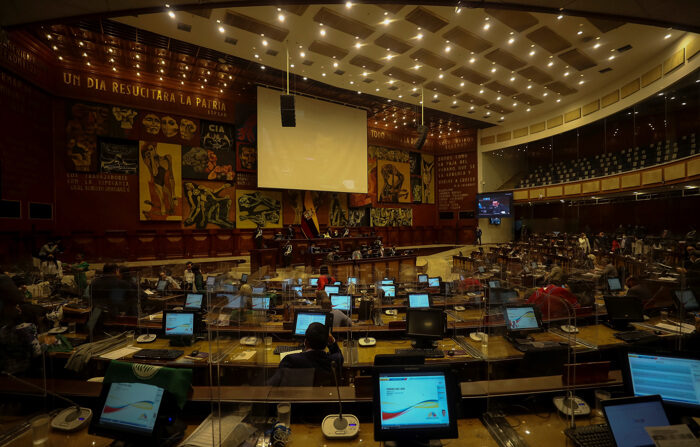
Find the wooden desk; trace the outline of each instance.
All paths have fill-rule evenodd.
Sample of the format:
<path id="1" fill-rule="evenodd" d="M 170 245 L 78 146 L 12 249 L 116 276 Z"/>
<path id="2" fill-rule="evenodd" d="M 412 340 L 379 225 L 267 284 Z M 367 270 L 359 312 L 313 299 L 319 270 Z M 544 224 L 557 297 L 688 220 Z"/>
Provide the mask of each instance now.
<path id="1" fill-rule="evenodd" d="M 399 282 L 406 282 L 415 281 L 416 275 L 416 255 L 407 255 L 405 256 L 398 256 L 352 260 L 332 261 L 328 263 L 331 275 L 338 280 L 345 282 L 348 277 L 357 277 L 360 284 L 373 284 L 378 282 L 384 278 L 392 278 Z"/>

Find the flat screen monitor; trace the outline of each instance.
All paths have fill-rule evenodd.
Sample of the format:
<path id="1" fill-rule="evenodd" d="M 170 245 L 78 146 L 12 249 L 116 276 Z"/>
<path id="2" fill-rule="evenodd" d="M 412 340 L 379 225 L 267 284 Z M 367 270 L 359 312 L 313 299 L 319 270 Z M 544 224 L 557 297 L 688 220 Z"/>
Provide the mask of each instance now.
<path id="1" fill-rule="evenodd" d="M 491 193 L 483 193 L 477 194 L 477 218 L 491 218 L 496 217 L 500 218 L 505 217 L 511 217 L 511 208 L 513 197 L 513 192 L 493 192 Z"/>
<path id="2" fill-rule="evenodd" d="M 191 312 L 171 312 L 165 311 L 163 318 L 163 331 L 166 338 L 171 337 L 190 337 L 194 335 L 195 313 Z"/>
<path id="3" fill-rule="evenodd" d="M 489 306 L 498 306 L 506 304 L 511 303 L 519 298 L 517 291 L 513 289 L 501 288 L 488 288 L 487 291 L 488 302 Z"/>
<path id="4" fill-rule="evenodd" d="M 310 324 L 316 322 L 326 325 L 326 327 L 330 327 L 332 324 L 332 320 L 329 326 L 329 317 L 332 319 L 331 313 L 319 312 L 312 312 L 300 311 L 295 314 L 294 329 L 294 336 L 304 337 L 307 329 Z"/>
<path id="5" fill-rule="evenodd" d="M 492 225 L 500 225 L 501 223 L 501 217 L 490 217 L 489 219 L 489 223 Z"/>
<path id="6" fill-rule="evenodd" d="M 478 268 L 478 272 L 481 273 L 485 273 L 485 268 L 483 266 L 479 266 Z"/>
<path id="7" fill-rule="evenodd" d="M 492 288 L 499 288 L 500 286 L 500 281 L 498 280 L 490 280 L 489 283 L 489 287 Z"/>
<path id="8" fill-rule="evenodd" d="M 320 278 L 314 277 L 313 278 L 309 278 L 309 285 L 312 286 L 317 286 L 318 284 L 318 279 Z"/>
<path id="9" fill-rule="evenodd" d="M 619 278 L 607 278 L 608 288 L 610 292 L 616 292 L 622 290 L 622 287 Z"/>
<path id="10" fill-rule="evenodd" d="M 458 438 L 456 403 L 459 394 L 453 375 L 444 369 L 428 366 L 414 366 L 377 367 L 373 376 L 374 397 L 373 401 L 374 425 L 374 441 L 417 441 L 421 443 L 430 440 Z"/>
<path id="11" fill-rule="evenodd" d="M 162 292 L 163 292 L 166 290 L 168 283 L 166 280 L 159 280 L 156 287 L 157 291 Z"/>
<path id="12" fill-rule="evenodd" d="M 100 398 L 99 409 L 91 421 L 90 432 L 122 440 L 135 442 L 135 444 L 140 444 L 139 439 L 145 443 L 149 440 L 158 438 L 157 434 L 162 430 L 161 426 L 164 422 L 163 413 L 166 409 L 167 394 L 163 388 L 149 384 L 134 382 L 125 383 L 121 382 L 113 382 L 104 385 Z"/>
<path id="13" fill-rule="evenodd" d="M 440 286 L 440 277 L 430 277 L 428 280 L 428 287 L 435 288 L 441 287 Z"/>
<path id="14" fill-rule="evenodd" d="M 625 296 L 609 296 L 605 295 L 604 300 L 610 324 L 617 328 L 624 329 L 631 322 L 636 322 L 643 321 L 643 303 L 635 297 Z"/>
<path id="15" fill-rule="evenodd" d="M 232 284 L 222 284 L 221 287 L 221 291 L 234 293 L 238 290 L 236 285 Z"/>
<path id="16" fill-rule="evenodd" d="M 244 273 L 241 276 L 240 282 L 243 283 L 247 283 L 248 278 L 248 274 Z"/>
<path id="17" fill-rule="evenodd" d="M 333 284 L 333 285 L 340 286 L 342 285 L 342 282 L 340 281 L 335 281 Z"/>
<path id="18" fill-rule="evenodd" d="M 252 309 L 255 310 L 268 310 L 270 306 L 270 298 L 268 297 L 252 297 Z"/>
<path id="19" fill-rule="evenodd" d="M 252 293 L 255 295 L 261 295 L 265 293 L 265 288 L 264 286 L 254 287 L 252 289 Z"/>
<path id="20" fill-rule="evenodd" d="M 348 277 L 347 279 L 347 283 L 350 284 L 357 284 L 357 278 L 355 277 Z"/>
<path id="21" fill-rule="evenodd" d="M 539 331 L 541 326 L 540 317 L 536 309 L 532 306 L 507 306 L 504 310 L 504 317 L 508 333 L 516 335 Z"/>
<path id="22" fill-rule="evenodd" d="M 394 285 L 382 285 L 379 287 L 383 290 L 385 299 L 386 298 L 395 298 L 396 296 L 396 286 Z"/>
<path id="23" fill-rule="evenodd" d="M 409 308 L 430 308 L 430 299 L 429 294 L 426 293 L 422 294 L 408 294 L 409 302 Z"/>
<path id="24" fill-rule="evenodd" d="M 214 287 L 216 279 L 216 276 L 208 276 L 206 281 L 206 285 L 208 288 L 213 287 Z"/>
<path id="25" fill-rule="evenodd" d="M 340 295 L 334 294 L 330 296 L 332 308 L 345 312 L 349 312 L 352 307 L 352 295 Z"/>
<path id="26" fill-rule="evenodd" d="M 631 394 L 635 396 L 660 395 L 665 403 L 675 405 L 700 409 L 700 359 L 667 355 L 645 354 L 630 352 L 626 354 L 626 364 L 623 364 L 625 375 L 625 381 Z"/>
<path id="27" fill-rule="evenodd" d="M 427 284 L 428 282 L 428 275 L 426 274 L 419 274 L 418 277 L 418 283 L 421 284 Z"/>
<path id="28" fill-rule="evenodd" d="M 193 293 L 189 293 L 186 295 L 186 299 L 184 307 L 187 310 L 201 310 L 203 302 L 203 294 Z"/>
<path id="29" fill-rule="evenodd" d="M 415 340 L 415 345 L 420 348 L 425 347 L 429 348 L 433 346 L 433 341 L 442 339 L 446 330 L 446 314 L 440 309 L 432 309 L 428 308 L 422 309 L 415 309 L 409 308 L 406 312 L 406 335 Z"/>
<path id="30" fill-rule="evenodd" d="M 244 303 L 243 297 L 239 295 L 229 294 L 221 294 L 220 297 L 224 299 L 223 305 L 222 307 L 229 309 L 239 309 L 243 307 Z"/>
<path id="31" fill-rule="evenodd" d="M 656 396 L 634 397 L 615 399 L 609 399 L 602 402 L 603 411 L 614 439 L 616 447 L 653 447 L 655 444 L 644 427 L 651 427 L 668 426 L 669 422 L 660 398 L 657 394 Z"/>
<path id="32" fill-rule="evenodd" d="M 384 279 L 381 281 L 381 285 L 390 285 L 394 284 L 394 280 L 392 279 Z"/>
<path id="33" fill-rule="evenodd" d="M 302 286 L 292 286 L 292 291 L 296 298 L 297 297 L 302 297 L 303 291 L 303 290 Z"/>
<path id="34" fill-rule="evenodd" d="M 324 287 L 324 291 L 329 295 L 334 294 L 338 294 L 339 292 L 339 286 L 333 285 L 327 285 Z"/>
<path id="35" fill-rule="evenodd" d="M 683 309 L 687 311 L 696 311 L 700 309 L 698 302 L 692 290 L 688 289 L 689 290 L 678 290 L 674 291 L 677 307 Z"/>

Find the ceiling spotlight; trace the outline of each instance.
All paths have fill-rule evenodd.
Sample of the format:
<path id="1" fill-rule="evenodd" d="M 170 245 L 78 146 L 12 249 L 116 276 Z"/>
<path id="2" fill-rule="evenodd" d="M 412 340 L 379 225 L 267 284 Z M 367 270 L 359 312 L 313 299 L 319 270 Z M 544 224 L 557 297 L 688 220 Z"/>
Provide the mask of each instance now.
<path id="1" fill-rule="evenodd" d="M 464 87 L 465 83 L 463 82 L 461 82 L 460 85 L 460 87 Z"/>
<path id="2" fill-rule="evenodd" d="M 355 45 L 355 47 L 359 49 L 360 47 L 361 49 L 361 43 L 359 42 L 358 41 Z"/>
<path id="3" fill-rule="evenodd" d="M 559 98 L 558 97 L 556 101 L 557 103 L 561 102 L 561 99 Z"/>
<path id="4" fill-rule="evenodd" d="M 350 2 L 346 2 L 345 5 L 347 9 L 348 7 L 348 9 L 352 7 L 352 3 Z"/>
<path id="5" fill-rule="evenodd" d="M 579 35 L 583 34 L 583 31 L 581 30 L 580 29 L 577 33 L 577 35 Z"/>
<path id="6" fill-rule="evenodd" d="M 514 76 L 510 78 L 511 83 L 512 82 L 515 81 L 515 77 Z"/>
<path id="7" fill-rule="evenodd" d="M 577 83 L 580 85 L 584 84 L 585 81 L 583 80 L 581 80 Z"/>
<path id="8" fill-rule="evenodd" d="M 474 110 L 475 108 L 475 106 L 471 106 L 470 109 L 470 110 Z"/>
<path id="9" fill-rule="evenodd" d="M 305 56 L 305 52 L 301 52 L 300 55 L 303 59 Z"/>
<path id="10" fill-rule="evenodd" d="M 476 60 L 473 56 L 469 61 L 469 62 L 473 64 Z"/>
<path id="11" fill-rule="evenodd" d="M 593 47 L 595 49 L 599 48 L 601 44 L 600 43 L 596 43 Z"/>
<path id="12" fill-rule="evenodd" d="M 354 81 L 350 81 L 350 84 L 353 85 L 354 83 Z"/>
<path id="13" fill-rule="evenodd" d="M 224 33 L 225 31 L 224 27 L 223 26 L 219 26 L 218 30 L 219 30 L 220 33 Z"/>
<path id="14" fill-rule="evenodd" d="M 608 58 L 608 60 L 612 60 L 616 58 L 614 57 L 616 56 L 612 55 Z"/>
<path id="15" fill-rule="evenodd" d="M 508 41 L 508 44 L 513 44 L 515 39 L 514 38 L 510 38 Z"/>
<path id="16" fill-rule="evenodd" d="M 417 70 L 420 68 L 420 65 L 416 64 L 413 68 Z"/>
<path id="17" fill-rule="evenodd" d="M 557 18 L 559 20 L 561 20 L 563 17 L 563 15 L 558 15 Z"/>
<path id="18" fill-rule="evenodd" d="M 527 89 L 531 89 L 532 87 L 532 86 L 530 83 L 527 87 Z"/>
<path id="19" fill-rule="evenodd" d="M 334 68 L 337 68 L 339 64 L 337 63 L 339 62 L 334 62 L 333 65 Z"/>
<path id="20" fill-rule="evenodd" d="M 112 67 L 112 70 L 116 72 L 116 70 L 117 72 L 116 67 Z"/>
<path id="21" fill-rule="evenodd" d="M 267 40 L 263 40 L 262 43 L 263 46 L 267 46 L 268 45 L 268 41 Z"/>
<path id="22" fill-rule="evenodd" d="M 175 17 L 175 13 L 173 11 L 169 11 L 168 14 L 170 17 L 170 18 L 174 19 Z"/>
<path id="23" fill-rule="evenodd" d="M 564 73 L 565 78 L 566 77 L 569 76 L 570 73 L 568 71 Z"/>
<path id="24" fill-rule="evenodd" d="M 453 100 L 453 104 L 457 104 L 457 101 L 455 100 Z"/>
<path id="25" fill-rule="evenodd" d="M 484 24 L 483 28 L 484 30 L 488 30 L 490 28 L 490 24 L 489 23 L 485 23 L 487 24 Z"/>
<path id="26" fill-rule="evenodd" d="M 485 93 L 484 92 L 484 90 L 482 89 L 478 92 L 481 94 Z"/>
<path id="27" fill-rule="evenodd" d="M 497 69 L 495 68 L 497 67 L 493 67 L 491 70 L 491 73 L 495 73 Z"/>
<path id="28" fill-rule="evenodd" d="M 438 98 L 438 94 L 434 94 L 433 98 L 434 96 L 434 98 Z"/>
<path id="29" fill-rule="evenodd" d="M 499 101 L 503 98 L 500 96 L 499 96 L 495 99 L 498 101 Z"/>
<path id="30" fill-rule="evenodd" d="M 412 90 L 413 92 L 417 91 L 417 87 L 414 87 Z"/>
<path id="31" fill-rule="evenodd" d="M 362 75 L 362 76 L 366 76 L 369 74 L 367 72 L 363 72 Z"/>
<path id="32" fill-rule="evenodd" d="M 533 49 L 532 51 L 530 51 L 529 55 L 532 56 L 534 56 L 535 52 Z"/>
<path id="33" fill-rule="evenodd" d="M 324 30 L 323 27 L 320 31 L 320 35 L 323 36 L 327 35 L 326 34 L 325 28 Z"/>
<path id="34" fill-rule="evenodd" d="M 544 97 L 548 96 L 548 92 L 544 92 L 543 95 Z"/>
<path id="35" fill-rule="evenodd" d="M 444 75 L 445 74 L 440 73 L 438 77 L 440 78 L 438 79 L 443 79 Z"/>
<path id="36" fill-rule="evenodd" d="M 386 26 L 390 24 L 390 19 L 387 18 L 381 23 Z"/>
<path id="37" fill-rule="evenodd" d="M 531 108 L 527 108 L 526 111 L 526 112 L 530 112 L 531 110 Z"/>
<path id="38" fill-rule="evenodd" d="M 451 50 L 451 46 L 447 45 L 445 48 L 445 52 L 450 52 Z"/>
<path id="39" fill-rule="evenodd" d="M 326 73 L 322 73 L 322 76 L 325 77 L 326 75 Z"/>
<path id="40" fill-rule="evenodd" d="M 278 16 L 278 20 L 281 22 L 284 22 L 285 20 L 285 16 L 283 14 L 279 14 Z"/>
<path id="41" fill-rule="evenodd" d="M 513 105 L 511 106 L 516 107 L 517 105 L 517 103 L 515 102 L 511 104 Z"/>
<path id="42" fill-rule="evenodd" d="M 665 35 L 664 38 L 665 39 L 667 39 L 671 37 L 671 33 L 669 33 Z"/>
<path id="43" fill-rule="evenodd" d="M 389 60 L 391 60 L 393 57 L 393 55 L 389 54 L 388 54 L 386 58 Z"/>
<path id="44" fill-rule="evenodd" d="M 62 61 L 64 59 L 62 58 L 64 57 L 60 56 L 57 58 Z"/>
<path id="45" fill-rule="evenodd" d="M 423 34 L 422 33 L 418 33 L 416 36 L 416 40 L 417 39 L 419 40 L 423 38 Z"/>
<path id="46" fill-rule="evenodd" d="M 553 60 L 552 62 L 551 60 L 547 65 L 548 67 L 552 67 L 554 64 Z"/>

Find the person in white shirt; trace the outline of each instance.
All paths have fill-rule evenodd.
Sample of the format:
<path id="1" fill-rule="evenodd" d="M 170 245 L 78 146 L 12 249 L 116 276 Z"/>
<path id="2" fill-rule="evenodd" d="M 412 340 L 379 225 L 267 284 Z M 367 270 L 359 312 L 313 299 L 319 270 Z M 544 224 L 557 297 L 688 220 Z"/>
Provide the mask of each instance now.
<path id="1" fill-rule="evenodd" d="M 53 277 L 59 278 L 59 279 L 63 277 L 62 265 L 60 261 L 56 259 L 53 254 L 49 254 L 40 264 L 40 271 L 42 278 Z"/>
<path id="2" fill-rule="evenodd" d="M 583 252 L 584 254 L 588 254 L 591 250 L 591 247 L 588 239 L 585 233 L 581 233 L 580 237 L 578 239 L 579 246 Z"/>
<path id="3" fill-rule="evenodd" d="M 195 279 L 195 275 L 192 269 L 193 265 L 192 262 L 188 261 L 185 266 L 185 269 L 183 274 L 184 284 L 184 289 L 188 290 L 192 290 L 194 286 Z"/>

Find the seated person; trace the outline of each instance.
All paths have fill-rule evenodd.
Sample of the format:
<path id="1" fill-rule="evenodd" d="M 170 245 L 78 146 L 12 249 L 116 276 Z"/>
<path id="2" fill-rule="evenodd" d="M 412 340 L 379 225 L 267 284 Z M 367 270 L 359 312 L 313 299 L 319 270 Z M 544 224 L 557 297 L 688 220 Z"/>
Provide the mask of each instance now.
<path id="1" fill-rule="evenodd" d="M 159 273 L 159 280 L 161 280 L 166 281 L 167 285 L 167 289 L 176 290 L 180 290 L 180 286 L 175 279 L 171 276 L 169 271 L 165 270 L 161 270 Z"/>
<path id="2" fill-rule="evenodd" d="M 628 289 L 626 295 L 627 296 L 631 296 L 636 298 L 645 304 L 651 300 L 653 296 L 650 290 L 644 285 L 641 282 L 636 276 L 631 276 L 627 278 L 625 283 Z"/>
<path id="3" fill-rule="evenodd" d="M 63 276 L 62 265 L 61 261 L 57 260 L 54 254 L 48 254 L 45 259 L 41 261 L 40 266 L 40 272 L 43 279 L 52 278 L 56 278 L 61 279 Z"/>
<path id="4" fill-rule="evenodd" d="M 322 323 L 314 322 L 309 325 L 305 333 L 304 348 L 304 352 L 286 355 L 280 362 L 278 370 L 266 383 L 271 386 L 280 386 L 285 373 L 284 369 L 314 369 L 317 376 L 324 376 L 333 373 L 332 362 L 336 362 L 336 367 L 339 372 L 342 367 L 343 361 L 343 355 L 335 339 L 327 328 Z M 334 384 L 331 380 L 330 385 Z M 328 352 L 325 350 L 328 346 Z"/>
<path id="5" fill-rule="evenodd" d="M 604 258 L 603 263 L 605 266 L 602 271 L 602 278 L 606 279 L 607 278 L 614 278 L 618 277 L 618 273 L 617 270 L 610 259 L 611 258 Z"/>
<path id="6" fill-rule="evenodd" d="M 563 276 L 564 276 L 562 268 L 554 260 L 551 270 L 549 274 L 545 276 L 544 282 L 546 283 L 560 285 L 563 281 Z"/>
<path id="7" fill-rule="evenodd" d="M 13 374 L 26 371 L 30 368 L 33 359 L 43 353 L 43 348 L 37 337 L 37 328 L 36 324 L 26 323 L 27 319 L 22 310 L 23 300 L 23 294 L 7 275 L 0 274 L 0 370 Z"/>
<path id="8" fill-rule="evenodd" d="M 336 281 L 335 278 L 330 275 L 329 272 L 328 266 L 322 265 L 320 268 L 320 276 L 317 283 L 317 290 L 322 291 L 324 290 L 326 285 L 331 284 L 331 285 Z"/>
<path id="9" fill-rule="evenodd" d="M 545 287 L 538 289 L 527 299 L 527 303 L 533 304 L 539 308 L 544 319 L 566 317 L 570 315 L 570 309 L 574 309 L 592 305 L 594 301 L 594 291 L 592 285 L 583 281 L 573 280 L 568 281 L 562 286 L 551 284 Z M 574 317 L 574 312 L 571 312 L 571 316 Z"/>
<path id="10" fill-rule="evenodd" d="M 115 264 L 108 263 L 104 265 L 102 275 L 94 279 L 89 287 L 92 298 L 92 306 L 101 308 L 115 315 L 117 314 L 138 315 L 138 303 L 135 286 L 131 283 L 121 278 L 119 267 Z"/>
<path id="11" fill-rule="evenodd" d="M 352 319 L 340 310 L 332 308 L 332 303 L 325 291 L 317 291 L 316 295 L 317 299 L 320 303 L 321 307 L 324 311 L 330 312 L 333 316 L 333 327 L 348 327 L 352 326 Z"/>

